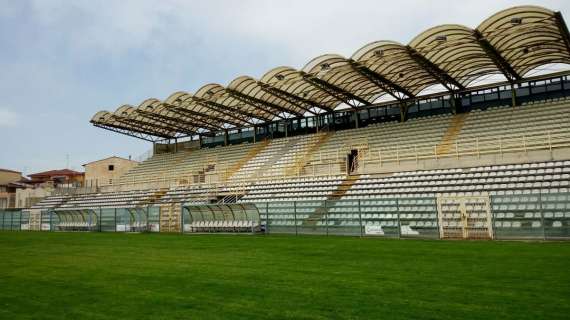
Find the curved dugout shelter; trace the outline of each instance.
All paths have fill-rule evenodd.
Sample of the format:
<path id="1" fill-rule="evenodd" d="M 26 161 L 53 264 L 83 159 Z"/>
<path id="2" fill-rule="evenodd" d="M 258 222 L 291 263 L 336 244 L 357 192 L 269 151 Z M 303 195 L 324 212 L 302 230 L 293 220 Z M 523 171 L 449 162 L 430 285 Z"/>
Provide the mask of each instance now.
<path id="1" fill-rule="evenodd" d="M 260 230 L 260 214 L 258 209 L 255 204 L 237 203 L 229 203 L 225 204 L 191 205 L 183 207 L 184 232 L 237 232 L 241 231 L 248 232 L 254 232 Z"/>
<path id="2" fill-rule="evenodd" d="M 137 106 L 124 105 L 113 111 L 99 111 L 90 120 L 95 126 L 152 141 L 199 135 L 213 135 L 233 129 L 257 126 L 271 122 L 332 112 L 344 108 L 354 111 L 377 105 L 382 99 L 387 98 L 398 103 L 403 120 L 410 102 L 418 98 L 428 88 L 438 87 L 454 99 L 470 88 L 476 80 L 489 75 L 501 75 L 511 87 L 527 78 L 530 71 L 545 65 L 557 63 L 570 64 L 570 35 L 561 13 L 537 6 L 518 6 L 501 11 L 486 19 L 476 29 L 454 24 L 436 26 L 421 33 L 406 45 L 391 41 L 378 41 L 367 44 L 348 57 L 335 54 L 325 54 L 311 60 L 300 70 L 289 67 L 278 67 L 270 70 L 259 79 L 241 75 L 226 86 L 215 84 L 204 85 L 194 94 L 183 92 L 175 92 L 165 100 L 149 99 Z"/>

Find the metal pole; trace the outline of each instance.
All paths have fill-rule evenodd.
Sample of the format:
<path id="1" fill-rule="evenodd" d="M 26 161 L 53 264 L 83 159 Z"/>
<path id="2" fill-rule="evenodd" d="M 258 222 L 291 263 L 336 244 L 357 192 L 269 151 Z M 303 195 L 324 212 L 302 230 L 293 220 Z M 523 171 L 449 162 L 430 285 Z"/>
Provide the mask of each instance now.
<path id="1" fill-rule="evenodd" d="M 182 201 L 180 204 L 181 219 L 180 217 L 181 221 L 181 231 L 180 229 L 181 234 L 184 234 L 184 207 Z"/>
<path id="2" fill-rule="evenodd" d="M 295 233 L 296 237 L 298 235 L 297 222 L 297 208 L 296 203 L 298 202 L 294 201 L 293 203 L 294 207 L 294 221 L 295 229 Z"/>
<path id="3" fill-rule="evenodd" d="M 360 237 L 363 237 L 363 227 L 362 222 L 361 205 L 361 201 L 362 200 L 358 199 L 358 207 L 359 219 L 360 233 Z"/>
<path id="4" fill-rule="evenodd" d="M 541 216 L 541 222 L 543 234 L 543 240 L 546 240 L 546 231 L 545 224 L 543 207 L 542 196 L 542 192 L 539 192 L 539 208 Z"/>
<path id="5" fill-rule="evenodd" d="M 438 239 L 441 239 L 440 229 L 439 216 L 438 218 L 439 212 L 437 202 L 437 198 L 435 198 L 434 210 L 435 214 L 436 226 L 438 235 Z"/>
<path id="6" fill-rule="evenodd" d="M 491 226 L 488 226 L 491 228 L 492 232 L 492 239 L 496 239 L 495 226 L 495 214 L 493 210 L 491 210 L 493 207 L 494 198 L 493 196 L 489 196 L 489 209 L 491 216 Z"/>
<path id="7" fill-rule="evenodd" d="M 269 206 L 267 201 L 266 203 L 266 212 L 265 210 L 266 218 L 266 233 L 268 234 L 270 233 L 269 210 Z"/>
<path id="8" fill-rule="evenodd" d="M 325 216 L 326 227 L 325 228 L 327 237 L 329 235 L 329 231 L 328 218 L 328 200 L 325 200 L 324 204 Z"/>
<path id="9" fill-rule="evenodd" d="M 147 205 L 146 210 L 146 231 L 149 232 L 152 230 L 149 230 L 149 217 L 150 205 Z"/>
<path id="10" fill-rule="evenodd" d="M 397 231 L 398 239 L 401 239 L 401 223 L 400 219 L 399 204 L 399 199 L 396 199 L 397 217 Z"/>
<path id="11" fill-rule="evenodd" d="M 516 90 L 513 83 L 512 85 L 511 83 L 511 91 L 512 101 L 512 105 L 513 109 L 517 104 L 517 101 Z"/>

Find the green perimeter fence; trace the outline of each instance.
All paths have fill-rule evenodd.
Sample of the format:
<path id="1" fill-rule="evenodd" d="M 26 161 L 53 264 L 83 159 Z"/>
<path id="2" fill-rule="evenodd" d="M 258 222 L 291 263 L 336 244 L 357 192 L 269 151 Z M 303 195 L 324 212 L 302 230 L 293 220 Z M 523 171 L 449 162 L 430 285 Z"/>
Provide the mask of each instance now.
<path id="1" fill-rule="evenodd" d="M 176 204 L 182 213 L 175 224 L 175 232 L 185 233 L 202 232 L 264 232 L 270 234 L 297 234 L 371 236 L 378 237 L 439 239 L 441 235 L 441 211 L 436 197 L 408 198 L 361 199 L 328 201 L 279 201 L 255 204 L 256 212 L 248 204 L 248 211 L 243 213 L 226 209 L 220 209 L 220 205 L 190 205 Z M 101 208 L 77 210 L 62 209 L 41 211 L 27 210 L 0 210 L 0 230 L 22 231 L 31 230 L 54 231 L 143 232 L 160 232 L 163 212 L 156 205 L 138 208 Z M 570 193 L 565 193 L 531 194 L 490 196 L 488 203 L 491 229 L 494 239 L 527 239 L 570 240 Z"/>

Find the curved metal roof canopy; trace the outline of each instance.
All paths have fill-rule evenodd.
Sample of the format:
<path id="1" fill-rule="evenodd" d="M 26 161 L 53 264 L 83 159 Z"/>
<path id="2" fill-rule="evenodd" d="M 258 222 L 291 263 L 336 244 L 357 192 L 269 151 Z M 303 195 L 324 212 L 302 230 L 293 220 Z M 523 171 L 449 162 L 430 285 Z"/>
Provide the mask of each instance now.
<path id="1" fill-rule="evenodd" d="M 275 120 L 333 111 L 341 105 L 356 109 L 374 104 L 384 97 L 401 101 L 415 98 L 426 88 L 439 85 L 451 92 L 464 90 L 476 80 L 488 75 L 502 75 L 511 83 L 521 80 L 532 70 L 543 65 L 555 63 L 570 64 L 570 35 L 561 14 L 538 6 L 518 6 L 498 12 L 481 23 L 476 29 L 454 24 L 436 26 L 421 33 L 407 45 L 391 41 L 379 41 L 368 44 L 359 49 L 349 58 L 334 54 L 325 54 L 310 60 L 300 71 L 290 67 L 278 67 L 269 71 L 258 80 L 248 76 L 240 76 L 232 81 L 225 87 L 218 84 L 208 84 L 202 87 L 193 95 L 186 92 L 176 92 L 163 101 L 148 98 L 137 107 L 123 105 L 114 112 L 100 111 L 90 121 L 96 126 L 142 138 L 154 137 L 167 139 L 190 135 L 243 127 Z"/>

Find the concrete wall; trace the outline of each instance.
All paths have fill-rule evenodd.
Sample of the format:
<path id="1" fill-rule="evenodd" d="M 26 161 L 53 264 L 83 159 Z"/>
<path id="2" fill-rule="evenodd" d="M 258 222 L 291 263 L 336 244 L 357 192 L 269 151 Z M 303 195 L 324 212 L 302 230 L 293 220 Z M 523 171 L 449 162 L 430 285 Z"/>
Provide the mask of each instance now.
<path id="1" fill-rule="evenodd" d="M 28 208 L 40 201 L 44 198 L 52 194 L 54 188 L 29 188 L 25 189 L 16 189 L 16 200 L 15 202 L 16 208 Z"/>
<path id="2" fill-rule="evenodd" d="M 416 161 L 412 160 L 402 161 L 399 163 L 394 162 L 388 163 L 382 163 L 377 162 L 367 163 L 362 163 L 359 167 L 359 173 L 367 173 L 371 174 L 378 173 L 390 173 L 407 171 L 445 169 L 495 165 L 516 164 L 552 161 L 570 160 L 570 148 L 558 148 L 560 149 L 531 151 L 525 152 L 511 152 L 469 156 L 463 156 L 459 157 L 449 156 L 438 159 L 420 160 Z"/>
<path id="3" fill-rule="evenodd" d="M 105 186 L 113 184 L 113 182 L 118 180 L 123 175 L 138 164 L 137 162 L 116 157 L 110 158 L 90 163 L 85 165 L 85 187 L 100 186 Z M 113 170 L 109 170 L 109 166 L 113 166 Z"/>

